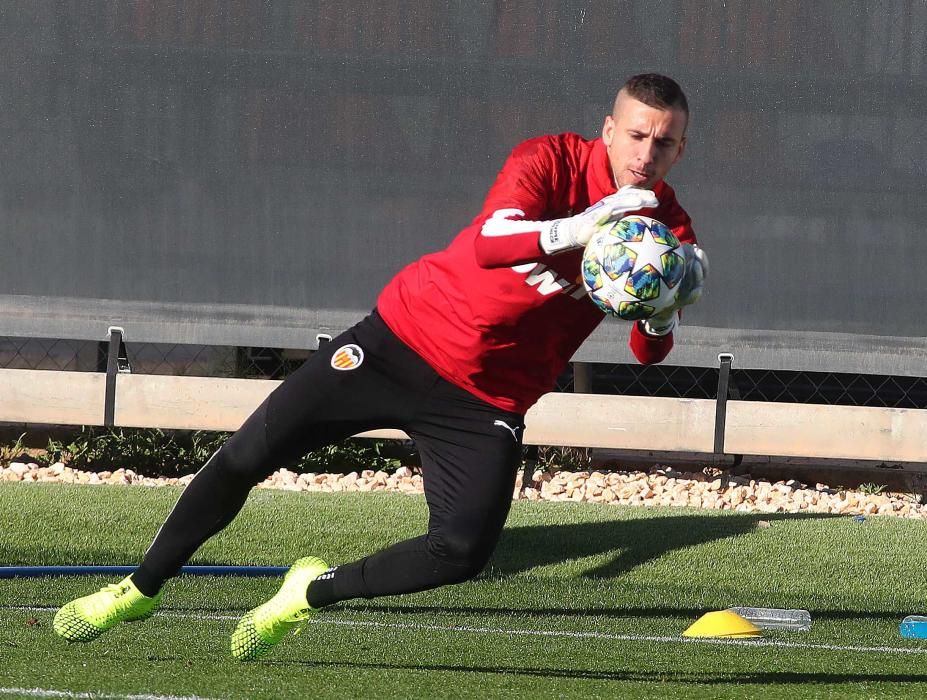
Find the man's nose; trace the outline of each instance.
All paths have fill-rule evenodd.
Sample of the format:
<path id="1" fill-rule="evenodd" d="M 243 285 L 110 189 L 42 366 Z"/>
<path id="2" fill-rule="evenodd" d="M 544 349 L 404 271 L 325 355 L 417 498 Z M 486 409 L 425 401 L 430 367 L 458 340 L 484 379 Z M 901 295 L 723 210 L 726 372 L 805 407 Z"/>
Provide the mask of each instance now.
<path id="1" fill-rule="evenodd" d="M 656 142 L 648 141 L 643 142 L 639 151 L 638 156 L 643 166 L 644 165 L 649 165 L 654 161 L 656 153 Z"/>

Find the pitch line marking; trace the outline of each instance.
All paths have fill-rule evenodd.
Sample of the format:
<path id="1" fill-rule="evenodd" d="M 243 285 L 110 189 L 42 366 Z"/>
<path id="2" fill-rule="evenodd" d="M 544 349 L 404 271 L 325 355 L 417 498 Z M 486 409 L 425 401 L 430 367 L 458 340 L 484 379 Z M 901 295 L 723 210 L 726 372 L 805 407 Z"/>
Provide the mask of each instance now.
<path id="1" fill-rule="evenodd" d="M 51 698 L 62 698 L 70 700 L 210 700 L 199 696 L 184 696 L 141 694 L 124 694 L 104 692 L 86 692 L 66 691 L 38 688 L 20 688 L 0 687 L 0 695 L 14 695 L 22 697 Z"/>
<path id="2" fill-rule="evenodd" d="M 485 634 L 503 634 L 525 636 L 601 639 L 613 641 L 625 641 L 700 644 L 811 649 L 836 651 L 879 653 L 927 654 L 927 648 L 880 646 L 835 645 L 777 640 L 745 639 L 694 638 L 666 635 L 642 635 L 562 630 L 548 630 L 493 628 L 465 626 L 448 626 L 411 623 L 391 623 L 372 621 L 325 619 L 309 619 L 307 624 L 353 627 L 370 627 L 387 629 Z M 168 617 L 223 621 L 238 621 L 241 615 L 203 614 L 163 610 L 155 614 Z M 50 611 L 58 608 L 37 606 L 29 607 L 22 606 L 15 609 L 39 611 Z"/>
<path id="3" fill-rule="evenodd" d="M 835 645 L 756 639 L 691 638 L 678 636 L 625 634 L 571 631 L 515 629 L 456 626 L 425 625 L 409 623 L 383 623 L 371 621 L 327 620 L 309 620 L 315 624 L 323 624 L 362 627 L 374 627 L 417 630 L 531 636 L 602 639 L 613 641 L 633 641 L 767 647 L 811 649 L 834 651 L 918 654 L 927 654 L 927 648 L 915 648 L 884 646 L 865 646 Z"/>
<path id="4" fill-rule="evenodd" d="M 337 619 L 309 619 L 306 624 L 354 627 L 370 627 L 386 629 L 484 634 L 503 634 L 508 635 L 612 640 L 619 641 L 673 643 L 787 648 L 869 653 L 906 654 L 927 654 L 927 648 L 880 646 L 837 645 L 779 640 L 749 639 L 696 638 L 666 635 L 644 635 L 562 630 L 515 629 L 465 626 L 449 626 L 409 623 L 394 623 Z M 210 615 L 177 611 L 161 610 L 156 615 L 180 618 L 225 621 L 238 621 L 240 616 L 216 614 Z M 5 609 L 15 609 L 27 611 L 52 611 L 58 608 L 51 606 L 9 606 Z"/>

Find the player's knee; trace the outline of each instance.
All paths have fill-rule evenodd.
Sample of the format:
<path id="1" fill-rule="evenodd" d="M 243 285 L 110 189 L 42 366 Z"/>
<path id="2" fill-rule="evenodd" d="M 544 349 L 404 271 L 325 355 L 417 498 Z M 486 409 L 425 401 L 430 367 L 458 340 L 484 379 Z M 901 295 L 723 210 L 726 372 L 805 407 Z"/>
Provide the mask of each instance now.
<path id="1" fill-rule="evenodd" d="M 264 443 L 248 439 L 243 435 L 236 433 L 211 457 L 207 467 L 221 471 L 225 477 L 241 481 L 251 482 L 255 484 L 267 477 L 268 468 L 267 450 L 263 447 Z"/>
<path id="2" fill-rule="evenodd" d="M 255 484 L 261 481 L 276 468 L 268 447 L 266 435 L 266 401 L 222 446 L 210 459 L 206 468 L 220 470 L 226 477 Z"/>
<path id="3" fill-rule="evenodd" d="M 481 572 L 490 558 L 494 542 L 488 542 L 483 538 L 466 533 L 447 531 L 429 533 L 427 540 L 427 547 L 430 554 L 441 564 L 442 574 L 445 578 L 445 583 L 458 583 L 471 579 Z"/>

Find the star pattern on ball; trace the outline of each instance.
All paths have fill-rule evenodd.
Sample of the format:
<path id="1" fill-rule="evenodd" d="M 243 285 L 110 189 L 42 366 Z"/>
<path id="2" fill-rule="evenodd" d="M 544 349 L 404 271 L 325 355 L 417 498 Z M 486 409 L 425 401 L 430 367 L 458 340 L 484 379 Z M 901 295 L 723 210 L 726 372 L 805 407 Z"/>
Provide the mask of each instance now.
<path id="1" fill-rule="evenodd" d="M 650 226 L 643 226 L 644 239 L 635 246 L 636 256 L 631 274 L 633 275 L 649 265 L 661 276 L 664 276 L 663 255 L 672 250 L 677 246 L 667 244 L 662 238 L 654 235 L 654 229 Z"/>
<path id="2" fill-rule="evenodd" d="M 677 287 L 684 272 L 684 259 L 679 250 L 680 243 L 671 230 L 659 221 L 645 216 L 634 215 L 602 225 L 590 240 L 584 251 L 581 271 L 583 284 L 593 302 L 606 313 L 625 320 L 637 320 L 651 317 L 674 302 Z"/>

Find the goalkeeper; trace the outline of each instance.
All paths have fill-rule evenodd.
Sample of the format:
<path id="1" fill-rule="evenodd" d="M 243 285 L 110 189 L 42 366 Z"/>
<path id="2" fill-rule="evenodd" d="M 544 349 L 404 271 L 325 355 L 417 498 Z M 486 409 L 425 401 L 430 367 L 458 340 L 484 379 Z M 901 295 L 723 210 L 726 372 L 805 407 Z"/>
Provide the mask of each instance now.
<path id="1" fill-rule="evenodd" d="M 533 138 L 515 147 L 489 191 L 480 214 L 442 251 L 427 255 L 400 271 L 381 292 L 373 313 L 315 353 L 256 409 L 238 431 L 206 462 L 182 494 L 135 571 L 124 580 L 64 605 L 55 615 L 54 632 L 70 641 L 89 641 L 120 622 L 146 618 L 158 607 L 163 586 L 206 540 L 227 526 L 241 509 L 251 489 L 276 470 L 319 448 L 371 428 L 401 428 L 413 439 L 420 456 L 429 515 L 427 532 L 356 561 L 332 567 L 312 555 L 294 562 L 274 597 L 242 616 L 231 637 L 231 653 L 240 660 L 261 657 L 310 614 L 341 601 L 421 591 L 468 580 L 481 572 L 493 551 L 508 514 L 521 452 L 525 412 L 550 389 L 579 346 L 604 318 L 578 281 L 582 249 L 600 223 L 639 212 L 664 222 L 682 242 L 686 263 L 676 307 L 630 327 L 630 346 L 637 360 L 646 364 L 662 361 L 671 350 L 680 308 L 699 299 L 708 262 L 696 245 L 690 220 L 664 178 L 685 152 L 688 104 L 678 84 L 663 75 L 633 76 L 619 91 L 599 137 L 591 140 L 569 133 Z"/>

